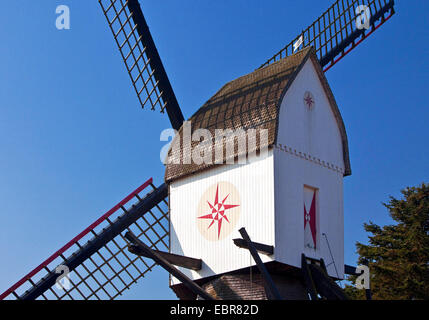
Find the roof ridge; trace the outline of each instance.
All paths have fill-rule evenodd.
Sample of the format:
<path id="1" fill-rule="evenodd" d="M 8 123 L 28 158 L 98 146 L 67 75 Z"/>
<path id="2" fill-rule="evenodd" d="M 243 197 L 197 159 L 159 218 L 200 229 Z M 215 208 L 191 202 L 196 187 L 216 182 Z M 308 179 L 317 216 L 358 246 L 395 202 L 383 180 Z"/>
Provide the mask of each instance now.
<path id="1" fill-rule="evenodd" d="M 225 88 L 234 83 L 236 83 L 243 79 L 255 77 L 264 73 L 272 69 L 274 69 L 279 65 L 283 64 L 288 61 L 293 61 L 293 58 L 300 54 L 306 53 L 305 54 L 302 58 L 305 59 L 306 56 L 310 54 L 313 48 L 313 47 L 309 46 L 302 49 L 289 56 L 283 58 L 271 64 L 259 69 L 257 69 L 247 74 L 241 76 L 235 79 L 230 81 L 223 86 L 209 101 L 213 98 L 217 97 Z M 272 77 L 276 77 L 277 73 L 270 76 Z M 280 73 L 284 72 L 284 70 L 279 72 Z"/>
<path id="2" fill-rule="evenodd" d="M 267 141 L 259 139 L 255 146 L 255 152 L 266 146 L 270 147 L 275 143 L 277 131 L 280 101 L 299 71 L 312 53 L 311 48 L 306 48 L 276 63 L 238 78 L 226 84 L 218 92 L 190 117 L 192 133 L 199 129 L 219 129 L 224 130 L 235 129 L 265 129 L 268 134 Z M 169 182 L 210 168 L 219 165 L 216 160 L 211 159 L 208 163 L 199 164 L 193 163 L 184 165 L 183 156 L 192 151 L 193 145 L 187 146 L 177 144 L 184 132 L 182 127 L 173 140 L 172 146 L 176 145 L 180 148 L 169 148 L 168 159 L 172 161 L 166 167 L 165 180 Z M 202 148 L 213 151 L 209 154 L 214 155 L 213 150 L 220 148 L 226 148 L 227 141 L 216 139 Z M 238 148 L 234 147 L 234 158 L 241 156 Z M 236 131 L 237 134 L 247 136 L 247 130 Z M 228 160 L 224 153 L 223 164 Z M 249 151 L 246 149 L 246 156 Z"/>
<path id="3" fill-rule="evenodd" d="M 305 47 L 302 49 L 297 51 L 292 54 L 261 68 L 255 70 L 251 72 L 238 77 L 230 81 L 225 84 L 209 99 L 203 104 L 199 110 L 200 110 L 209 106 L 211 101 L 216 101 L 219 99 L 217 99 L 220 93 L 226 88 L 233 83 L 237 82 L 240 80 L 260 72 L 269 70 L 270 68 L 274 68 L 274 67 L 299 54 L 301 54 L 305 51 L 307 51 L 305 56 L 309 55 L 315 49 L 311 46 L 307 46 L 309 47 Z M 277 75 L 277 74 L 271 76 L 274 80 Z M 279 73 L 285 73 L 286 71 L 284 70 Z"/>

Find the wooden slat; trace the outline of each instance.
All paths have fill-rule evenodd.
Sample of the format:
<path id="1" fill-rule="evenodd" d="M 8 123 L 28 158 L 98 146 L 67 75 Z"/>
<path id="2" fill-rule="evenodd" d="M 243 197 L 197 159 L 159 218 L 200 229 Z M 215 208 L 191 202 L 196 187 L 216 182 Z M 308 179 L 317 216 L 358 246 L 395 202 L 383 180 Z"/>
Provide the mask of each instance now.
<path id="1" fill-rule="evenodd" d="M 165 259 L 170 263 L 177 266 L 182 267 L 196 271 L 201 270 L 202 264 L 202 260 L 174 254 L 157 250 L 151 250 L 153 251 Z M 131 253 L 144 257 L 151 258 L 151 256 L 147 255 L 145 251 L 138 246 L 131 244 L 128 249 Z"/>
<path id="2" fill-rule="evenodd" d="M 150 248 L 136 237 L 132 232 L 128 232 L 124 235 L 131 243 L 139 247 L 147 255 L 158 264 L 164 268 L 164 269 L 175 277 L 183 283 L 193 292 L 198 295 L 202 298 L 206 300 L 214 300 L 214 298 L 188 277 L 170 263 L 167 260 Z"/>
<path id="3" fill-rule="evenodd" d="M 274 246 L 264 244 L 255 242 L 252 242 L 253 245 L 258 252 L 261 253 L 268 255 L 273 255 L 274 251 Z M 236 238 L 238 239 L 233 239 L 234 244 L 238 247 L 246 249 L 250 249 L 249 248 L 246 241 L 243 239 L 242 239 Z"/>
<path id="4" fill-rule="evenodd" d="M 268 296 L 272 299 L 278 300 L 282 300 L 282 298 L 269 273 L 258 254 L 256 249 L 247 232 L 244 227 L 239 230 L 241 235 L 246 242 L 249 250 L 257 266 L 263 277 L 265 286 Z"/>

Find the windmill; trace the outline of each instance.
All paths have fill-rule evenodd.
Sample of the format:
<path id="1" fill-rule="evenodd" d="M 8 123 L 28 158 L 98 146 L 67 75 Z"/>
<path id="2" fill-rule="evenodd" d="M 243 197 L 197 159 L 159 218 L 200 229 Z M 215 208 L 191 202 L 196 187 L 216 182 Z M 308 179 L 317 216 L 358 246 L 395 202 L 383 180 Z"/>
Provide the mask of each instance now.
<path id="1" fill-rule="evenodd" d="M 1 295 L 1 299 L 115 299 L 159 264 L 171 274 L 170 285 L 180 298 L 238 298 L 222 291 L 240 283 L 245 293 L 249 292 L 247 279 L 242 272 L 245 264 L 241 259 L 236 265 L 227 263 L 222 266 L 209 265 L 214 269 L 207 268 L 210 257 L 193 256 L 185 253 L 188 249 L 182 239 L 188 232 L 180 230 L 180 216 L 177 212 L 183 209 L 180 199 L 184 194 L 178 179 L 192 179 L 202 174 L 207 178 L 217 176 L 205 173 L 216 169 L 181 164 L 167 165 L 165 183 L 155 186 L 151 178 Z M 292 258 L 285 257 L 283 263 L 273 254 L 292 244 L 273 241 L 264 243 L 251 225 L 239 225 L 228 212 L 236 213 L 245 207 L 235 184 L 214 178 L 206 186 L 197 184 L 205 179 L 196 178 L 196 186 L 203 187 L 207 196 L 200 206 L 209 206 L 211 213 L 202 214 L 206 207 L 195 218 L 200 229 L 211 230 L 207 240 L 212 243 L 221 240 L 235 250 L 241 250 L 253 259 L 250 265 L 253 289 L 260 296 L 250 295 L 237 297 L 280 299 L 290 290 L 311 298 L 344 299 L 344 294 L 333 280 L 341 279 L 343 274 L 355 274 L 355 268 L 340 263 L 340 250 L 328 233 L 320 231 L 322 217 L 318 218 L 318 194 L 313 186 L 305 184 L 300 196 L 304 201 L 304 218 L 299 224 L 303 227 L 298 236 L 303 238 L 304 249 L 295 250 Z M 355 0 L 338 0 L 281 50 L 252 73 L 226 85 L 192 117 L 201 128 L 209 126 L 204 123 L 207 109 L 213 111 L 214 105 L 243 98 L 244 86 L 254 86 L 253 92 L 268 90 L 267 96 L 278 99 L 287 86 L 291 87 L 307 64 L 313 66 L 331 106 L 335 103 L 323 73 L 327 71 L 394 15 L 394 0 L 370 0 L 366 2 Z M 141 106 L 167 114 L 173 128 L 181 133 L 184 129 L 184 118 L 146 22 L 138 0 L 98 0 L 121 55 Z M 345 131 L 340 138 L 343 166 L 339 166 L 293 149 L 290 145 L 278 143 L 275 137 L 271 145 L 278 154 L 287 153 L 304 161 L 314 163 L 340 175 L 351 174 L 348 160 Z M 319 104 L 317 93 L 307 90 L 302 98 L 308 110 L 317 109 Z M 227 226 L 239 238 L 223 240 Z M 340 131 L 344 130 L 338 110 L 334 109 Z M 322 255 L 313 254 L 324 242 L 326 249 Z M 279 278 L 278 274 L 289 274 L 287 279 Z M 280 218 L 274 209 L 272 219 Z M 273 106 L 266 104 L 268 114 Z M 273 221 L 267 228 L 275 228 Z M 272 231 L 269 236 L 274 237 L 276 231 Z M 275 124 L 275 117 L 269 120 Z M 176 156 L 172 150 L 169 155 Z M 326 257 L 330 262 L 325 265 Z M 258 109 L 261 115 L 264 110 Z"/>

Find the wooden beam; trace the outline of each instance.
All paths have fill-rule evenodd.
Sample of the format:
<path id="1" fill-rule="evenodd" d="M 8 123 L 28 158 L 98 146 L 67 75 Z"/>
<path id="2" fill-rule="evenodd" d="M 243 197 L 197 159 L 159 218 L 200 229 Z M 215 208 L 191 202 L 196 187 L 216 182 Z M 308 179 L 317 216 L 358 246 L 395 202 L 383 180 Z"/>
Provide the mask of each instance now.
<path id="1" fill-rule="evenodd" d="M 246 231 L 244 227 L 239 230 L 241 235 L 246 242 L 249 250 L 257 266 L 263 277 L 266 291 L 270 299 L 281 300 L 282 298 L 272 279 L 260 257 L 254 245 Z"/>
<path id="2" fill-rule="evenodd" d="M 214 298 L 193 281 L 179 270 L 176 268 L 165 259 L 141 241 L 131 232 L 127 232 L 125 236 L 129 241 L 140 248 L 149 257 L 171 274 L 183 283 L 193 292 L 198 295 L 202 298 L 206 300 L 215 300 Z"/>
<path id="3" fill-rule="evenodd" d="M 302 254 L 301 259 L 301 269 L 306 285 L 308 294 L 310 295 L 311 300 L 318 300 L 316 288 L 312 277 L 311 272 L 307 263 L 307 259 L 305 255 L 306 254 Z"/>
<path id="4" fill-rule="evenodd" d="M 257 251 L 263 254 L 270 255 L 272 255 L 274 252 L 274 247 L 272 246 L 259 243 L 256 242 L 252 242 L 253 245 Z M 244 239 L 238 239 L 240 238 L 236 239 L 233 239 L 234 244 L 238 247 L 246 249 L 249 249 L 247 243 Z"/>
<path id="5" fill-rule="evenodd" d="M 315 264 L 310 264 L 309 267 L 311 274 L 313 280 L 317 289 L 321 296 L 329 300 L 348 300 L 348 299 L 341 287 L 339 287 L 337 283 L 327 274 L 323 267 L 323 265 L 319 266 Z"/>
<path id="6" fill-rule="evenodd" d="M 344 265 L 344 273 L 350 275 L 358 275 L 360 274 L 356 273 L 356 267 L 348 265 Z"/>
<path id="7" fill-rule="evenodd" d="M 318 300 L 317 293 L 319 293 L 321 297 L 325 298 L 329 300 L 346 300 L 348 299 L 341 287 L 329 276 L 323 259 L 318 260 L 306 257 L 305 254 L 302 254 L 302 272 L 307 285 L 307 289 L 309 293 L 312 300 Z M 307 260 L 311 260 L 309 264 Z"/>
<path id="8" fill-rule="evenodd" d="M 202 264 L 202 260 L 179 255 L 173 254 L 166 252 L 155 250 L 151 250 L 156 253 L 165 259 L 173 265 L 197 271 L 201 270 Z M 146 254 L 144 250 L 143 250 L 138 246 L 133 244 L 129 244 L 128 251 L 136 255 L 151 258 L 151 257 Z"/>
<path id="9" fill-rule="evenodd" d="M 372 293 L 370 287 L 369 289 L 365 289 L 366 297 L 367 300 L 372 300 Z M 368 260 L 365 259 L 363 263 L 365 266 L 369 267 L 369 263 Z"/>

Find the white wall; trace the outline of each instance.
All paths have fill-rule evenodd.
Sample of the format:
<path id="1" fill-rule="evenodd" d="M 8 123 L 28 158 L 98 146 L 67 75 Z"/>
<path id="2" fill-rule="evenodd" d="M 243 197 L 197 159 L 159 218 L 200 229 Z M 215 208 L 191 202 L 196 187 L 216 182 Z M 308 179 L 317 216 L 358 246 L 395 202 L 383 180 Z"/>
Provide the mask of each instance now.
<path id="1" fill-rule="evenodd" d="M 301 253 L 314 258 L 323 258 L 328 265 L 332 261 L 323 232 L 328 236 L 339 277 L 343 277 L 344 266 L 343 195 L 343 178 L 344 166 L 341 136 L 328 100 L 320 83 L 310 59 L 298 75 L 282 101 L 279 122 L 277 147 L 269 151 L 269 156 L 246 165 L 225 165 L 175 181 L 170 185 L 171 253 L 203 259 L 203 269 L 197 272 L 180 268 L 190 279 L 197 279 L 240 269 L 254 264 L 247 250 L 237 248 L 233 243 L 232 239 L 241 237 L 237 230 L 245 226 L 253 241 L 275 246 L 274 256 L 269 257 L 261 255 L 264 262 L 274 260 L 298 267 L 301 267 Z M 209 198 L 213 198 L 213 186 L 222 181 L 233 184 L 239 195 L 240 210 L 230 212 L 239 215 L 236 221 L 231 221 L 231 233 L 217 241 L 215 233 L 208 236 L 203 233 L 205 229 L 198 217 L 201 208 Z M 317 189 L 317 239 L 316 250 L 304 248 L 304 185 Z M 311 111 L 304 105 L 303 96 L 306 91 L 311 91 L 315 98 L 316 103 Z M 338 276 L 333 264 L 327 268 L 331 276 Z M 172 278 L 172 284 L 177 284 L 179 280 Z M 231 200 L 237 202 L 237 197 Z"/>
<path id="2" fill-rule="evenodd" d="M 169 252 L 201 259 L 204 261 L 202 270 L 197 272 L 181 268 L 179 269 L 192 279 L 197 279 L 246 267 L 255 263 L 250 258 L 249 251 L 235 246 L 232 239 L 241 237 L 238 231 L 241 227 L 245 227 L 252 240 L 269 245 L 274 245 L 274 199 L 273 152 L 269 151 L 269 156 L 246 165 L 225 165 L 173 182 L 170 187 L 171 246 Z M 221 181 L 225 181 L 234 185 L 238 191 L 240 199 L 240 209 L 239 218 L 230 234 L 223 239 L 217 240 L 213 238 L 209 239 L 200 232 L 197 223 L 202 220 L 197 219 L 201 197 L 205 198 L 206 190 Z M 272 261 L 270 257 L 262 256 L 264 261 Z M 179 281 L 173 278 L 173 285 Z M 231 211 L 233 216 L 238 211 Z M 211 195 L 207 199 L 213 199 Z"/>
<path id="3" fill-rule="evenodd" d="M 282 102 L 281 106 L 278 132 L 277 147 L 274 151 L 275 200 L 276 215 L 275 219 L 276 229 L 276 240 L 275 259 L 294 266 L 301 267 L 301 252 L 311 257 L 324 259 L 327 265 L 332 261 L 323 232 L 327 235 L 338 271 L 338 275 L 342 278 L 344 266 L 343 195 L 343 178 L 344 166 L 341 136 L 333 112 L 312 63 L 309 59 L 289 89 Z M 318 215 L 317 226 L 317 245 L 316 250 L 304 248 L 304 189 L 305 185 L 318 189 L 317 210 Z M 316 103 L 311 110 L 303 103 L 303 98 L 306 91 L 312 92 Z M 331 276 L 337 276 L 334 266 L 332 265 L 327 269 Z"/>

